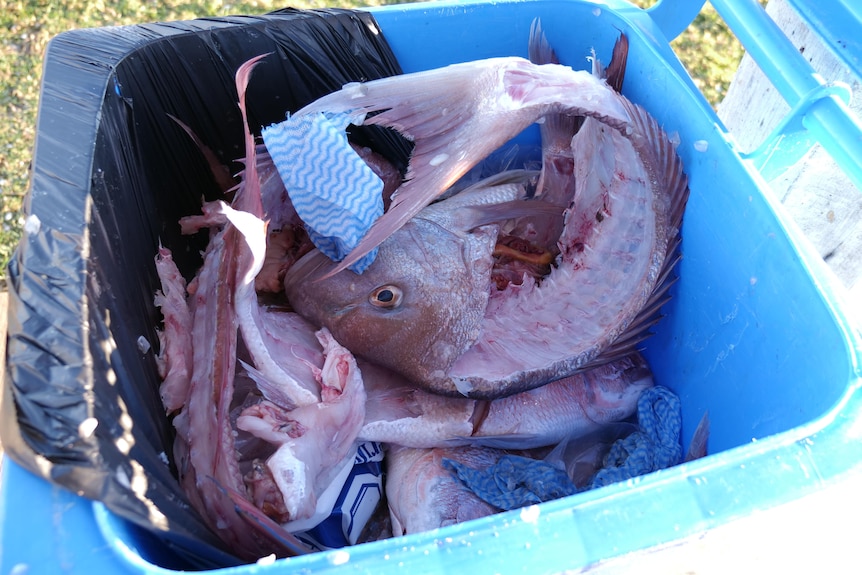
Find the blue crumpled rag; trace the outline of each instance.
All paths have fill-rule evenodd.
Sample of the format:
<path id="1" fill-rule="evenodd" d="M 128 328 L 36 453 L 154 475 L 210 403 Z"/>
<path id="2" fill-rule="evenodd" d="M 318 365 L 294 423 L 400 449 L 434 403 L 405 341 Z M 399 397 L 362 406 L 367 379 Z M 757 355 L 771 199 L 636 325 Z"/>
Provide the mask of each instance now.
<path id="1" fill-rule="evenodd" d="M 637 405 L 638 429 L 628 436 L 615 442 L 605 459 L 603 468 L 597 472 L 587 489 L 599 487 L 676 465 L 682 462 L 681 429 L 681 406 L 679 398 L 666 387 L 657 386 L 642 392 Z M 450 459 L 443 459 L 443 466 L 477 496 L 502 510 L 509 510 L 558 498 L 576 493 L 578 489 L 565 472 L 544 461 L 504 454 L 497 463 L 483 470 L 474 469 Z"/>
<path id="2" fill-rule="evenodd" d="M 262 129 L 263 140 L 285 186 L 296 212 L 305 224 L 309 237 L 318 249 L 334 261 L 340 261 L 355 247 L 374 222 L 383 212 L 382 192 L 383 182 L 350 146 L 344 129 L 355 119 L 349 114 L 316 113 L 289 117 L 284 121 Z M 373 261 L 377 253 L 375 249 L 348 268 L 357 273 L 362 273 Z"/>
<path id="3" fill-rule="evenodd" d="M 599 470 L 591 482 L 591 488 L 599 487 L 676 465 L 682 462 L 681 427 L 682 423 L 681 404 L 679 398 L 666 387 L 656 386 L 642 393 L 637 407 L 638 429 L 628 436 L 614 443 L 605 459 L 603 468 Z"/>
<path id="4" fill-rule="evenodd" d="M 442 460 L 442 466 L 451 472 L 469 489 L 484 501 L 500 509 L 509 510 L 562 497 L 576 493 L 577 488 L 565 472 L 543 461 L 512 455 L 503 455 L 496 464 L 484 470 L 474 469 L 454 460 L 446 458 Z"/>

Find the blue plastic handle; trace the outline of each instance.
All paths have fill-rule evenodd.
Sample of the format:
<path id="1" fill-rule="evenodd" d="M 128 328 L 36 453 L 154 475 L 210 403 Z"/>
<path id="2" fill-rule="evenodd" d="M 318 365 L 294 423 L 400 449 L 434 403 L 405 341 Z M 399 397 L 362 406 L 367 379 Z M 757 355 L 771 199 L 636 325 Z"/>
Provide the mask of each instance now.
<path id="1" fill-rule="evenodd" d="M 691 24 L 703 7 L 705 0 L 660 0 L 646 11 L 668 40 L 675 38 Z"/>
<path id="2" fill-rule="evenodd" d="M 751 156 L 765 176 L 776 175 L 797 161 L 809 146 L 805 134 L 806 129 L 811 139 L 819 141 L 858 188 L 862 191 L 862 125 L 848 107 L 849 90 L 831 85 L 816 73 L 756 0 L 710 0 L 714 7 L 777 90 L 793 109 L 771 138 Z M 860 29 L 859 10 L 854 13 L 848 10 L 836 12 L 849 20 L 841 25 L 842 29 Z M 787 140 L 792 140 L 795 144 L 787 146 Z M 830 36 L 822 36 L 828 42 Z"/>

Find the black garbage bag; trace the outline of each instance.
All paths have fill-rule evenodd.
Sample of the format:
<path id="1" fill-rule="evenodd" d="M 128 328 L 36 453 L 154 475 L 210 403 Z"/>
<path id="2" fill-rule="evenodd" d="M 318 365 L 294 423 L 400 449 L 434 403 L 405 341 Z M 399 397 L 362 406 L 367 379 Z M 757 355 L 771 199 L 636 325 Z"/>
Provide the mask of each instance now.
<path id="1" fill-rule="evenodd" d="M 171 460 L 173 431 L 161 405 L 155 356 L 160 315 L 152 300 L 160 286 L 153 261 L 160 242 L 171 250 L 183 274 L 190 280 L 199 266 L 208 235 L 181 236 L 178 218 L 200 212 L 201 201 L 224 197 L 208 162 L 171 115 L 188 125 L 234 174 L 242 167 L 234 161 L 244 156 L 243 129 L 233 77 L 240 64 L 257 55 L 272 52 L 260 65 L 260 80 L 252 79 L 247 96 L 251 129 L 283 120 L 286 114 L 345 84 L 401 72 L 371 14 L 344 10 L 301 11 L 289 9 L 258 17 L 235 17 L 71 31 L 52 39 L 46 55 L 24 238 L 8 268 L 10 300 L 7 357 L 0 430 L 5 451 L 24 467 L 62 487 L 105 504 L 111 511 L 158 538 L 175 555 L 174 568 L 211 568 L 240 562 L 220 548 L 219 540 L 191 508 L 176 479 Z M 405 142 L 388 131 L 361 128 L 351 136 L 403 167 L 410 152 Z"/>

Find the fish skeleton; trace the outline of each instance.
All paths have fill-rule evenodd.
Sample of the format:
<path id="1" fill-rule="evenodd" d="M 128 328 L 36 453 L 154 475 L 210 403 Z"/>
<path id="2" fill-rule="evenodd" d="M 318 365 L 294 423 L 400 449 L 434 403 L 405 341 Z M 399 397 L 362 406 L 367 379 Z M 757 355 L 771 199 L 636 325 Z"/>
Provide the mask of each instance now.
<path id="1" fill-rule="evenodd" d="M 356 438 L 365 417 L 366 394 L 354 357 L 329 334 L 293 313 L 271 313 L 258 303 L 254 282 L 264 264 L 267 238 L 261 184 L 268 176 L 257 172 L 256 147 L 246 119 L 245 92 L 251 71 L 260 57 L 243 64 L 236 73 L 236 87 L 246 132 L 246 169 L 231 206 L 217 201 L 203 205 L 203 214 L 186 218 L 181 224 L 187 233 L 206 226 L 213 229 L 202 266 L 187 287 L 166 248 L 160 248 L 155 265 L 163 287 L 154 300 L 166 318 L 158 364 L 163 380 L 160 392 L 167 412 L 176 414 L 173 420 L 177 433 L 173 451 L 181 484 L 192 505 L 236 556 L 252 561 L 269 555 L 290 556 L 311 551 L 281 524 L 310 517 L 316 510 L 317 497 L 354 458 Z"/>
<path id="2" fill-rule="evenodd" d="M 285 275 L 285 291 L 293 308 L 313 323 L 326 326 L 345 347 L 408 377 L 412 382 L 434 393 L 491 400 L 527 390 L 627 354 L 646 334 L 666 296 L 689 186 L 674 144 L 652 117 L 595 75 L 556 64 L 537 64 L 521 58 L 511 57 L 475 61 L 348 86 L 307 106 L 296 114 L 347 112 L 366 123 L 392 127 L 415 142 L 404 184 L 395 192 L 391 205 L 351 253 L 339 263 L 330 262 L 312 250 Z M 458 214 L 465 212 L 456 195 L 426 207 L 476 164 L 533 122 L 562 115 L 585 118 L 576 134 L 550 134 L 554 142 L 569 140 L 574 193 L 568 199 L 556 259 L 547 277 L 528 277 L 499 291 L 486 284 L 487 297 L 459 288 L 460 281 L 485 282 L 485 259 L 477 259 L 468 242 L 488 228 L 436 227 L 421 235 L 413 230 L 430 209 Z M 379 257 L 361 276 L 343 269 L 377 246 Z M 552 166 L 543 164 L 543 182 L 551 181 Z M 396 259 L 385 256 L 388 250 L 405 255 Z M 564 130 L 571 123 L 553 122 Z"/>

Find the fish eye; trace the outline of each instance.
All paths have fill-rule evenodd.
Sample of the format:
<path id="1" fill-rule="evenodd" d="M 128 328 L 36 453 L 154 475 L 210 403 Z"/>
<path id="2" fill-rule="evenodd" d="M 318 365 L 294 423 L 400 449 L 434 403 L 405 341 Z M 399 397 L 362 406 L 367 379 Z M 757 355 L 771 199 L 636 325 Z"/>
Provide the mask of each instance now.
<path id="1" fill-rule="evenodd" d="M 369 302 L 374 306 L 386 309 L 393 309 L 399 306 L 402 300 L 403 293 L 401 289 L 394 285 L 384 285 L 374 289 L 369 296 Z"/>

